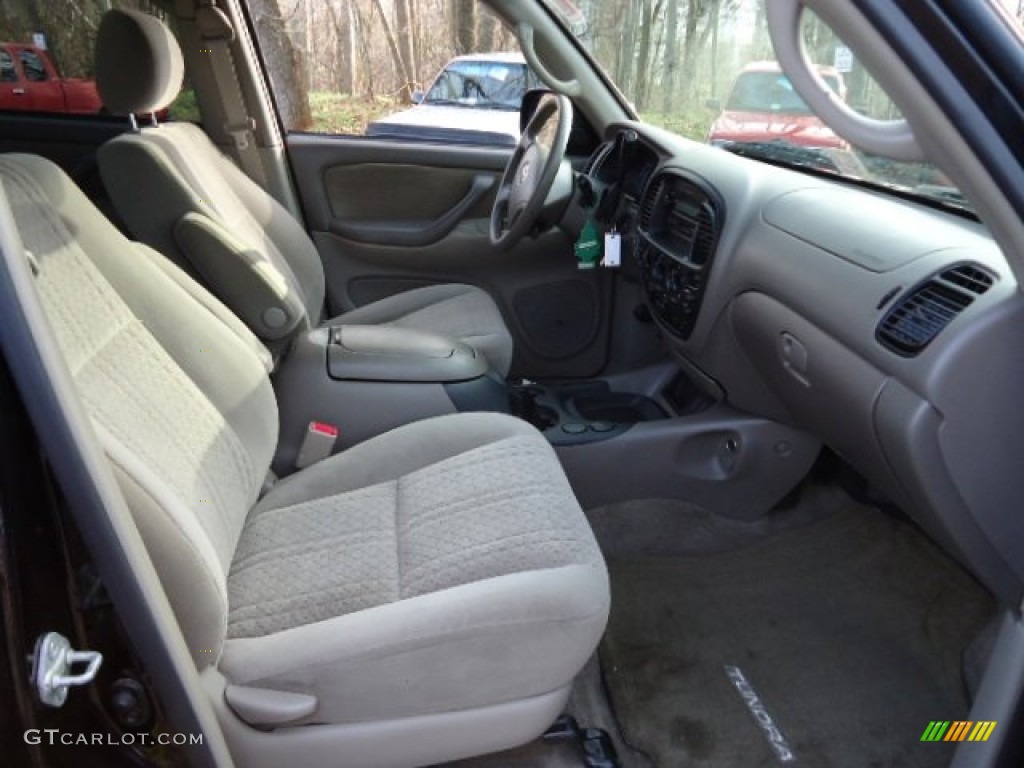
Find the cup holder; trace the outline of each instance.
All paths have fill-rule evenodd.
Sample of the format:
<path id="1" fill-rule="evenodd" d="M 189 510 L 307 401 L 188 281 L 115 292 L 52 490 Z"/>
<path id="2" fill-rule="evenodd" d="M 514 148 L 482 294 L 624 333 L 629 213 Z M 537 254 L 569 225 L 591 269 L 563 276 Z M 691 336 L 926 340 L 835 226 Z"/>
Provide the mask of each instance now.
<path id="1" fill-rule="evenodd" d="M 512 412 L 532 424 L 546 434 L 553 444 L 560 445 L 578 444 L 609 439 L 621 434 L 637 423 L 669 418 L 669 414 L 655 401 L 645 395 L 611 391 L 605 382 L 572 382 L 547 385 L 528 383 L 513 387 L 511 392 Z"/>
<path id="2" fill-rule="evenodd" d="M 544 393 L 543 388 L 534 385 L 523 387 L 513 387 L 510 393 L 511 412 L 520 418 L 528 422 L 541 431 L 547 430 L 558 425 L 561 419 L 558 410 L 554 407 L 541 403 Z"/>
<path id="3" fill-rule="evenodd" d="M 568 403 L 573 410 L 582 418 L 589 421 L 611 422 L 618 424 L 626 424 L 663 419 L 668 416 L 664 409 L 653 400 L 643 395 L 617 392 L 601 392 L 603 393 L 583 394 L 570 397 Z"/>

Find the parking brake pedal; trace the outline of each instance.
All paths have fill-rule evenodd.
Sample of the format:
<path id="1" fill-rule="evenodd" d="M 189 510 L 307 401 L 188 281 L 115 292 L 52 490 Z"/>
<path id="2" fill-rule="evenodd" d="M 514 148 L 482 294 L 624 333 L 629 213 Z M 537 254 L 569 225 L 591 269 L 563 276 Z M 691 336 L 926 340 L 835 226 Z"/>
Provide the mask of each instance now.
<path id="1" fill-rule="evenodd" d="M 590 728 L 581 728 L 573 716 L 561 715 L 542 737 L 545 741 L 553 743 L 572 741 L 578 745 L 581 757 L 581 765 L 587 768 L 621 768 L 614 746 L 608 733 L 604 729 Z"/>

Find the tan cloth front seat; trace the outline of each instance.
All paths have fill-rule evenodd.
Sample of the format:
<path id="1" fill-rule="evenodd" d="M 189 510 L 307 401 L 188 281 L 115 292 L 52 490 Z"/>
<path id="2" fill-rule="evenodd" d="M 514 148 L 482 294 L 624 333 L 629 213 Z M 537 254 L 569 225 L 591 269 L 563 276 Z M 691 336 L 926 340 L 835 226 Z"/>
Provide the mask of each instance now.
<path id="1" fill-rule="evenodd" d="M 269 353 L 218 300 L 153 250 L 126 240 L 55 165 L 38 157 L 0 155 L 0 179 L 26 249 L 32 253 L 42 303 L 85 407 L 123 491 L 241 766 L 417 766 L 513 746 L 537 736 L 562 708 L 574 677 L 595 648 L 606 623 L 610 594 L 603 559 L 551 447 L 531 425 L 504 414 L 458 414 L 421 421 L 382 435 L 283 480 L 259 498 L 278 436 L 277 408 L 268 378 Z"/>
<path id="2" fill-rule="evenodd" d="M 325 284 L 323 264 L 308 234 L 282 206 L 234 165 L 198 126 L 186 122 L 146 127 L 108 142 L 99 152 L 100 172 L 116 209 L 133 236 L 167 256 L 210 289 L 261 338 L 270 343 L 281 342 L 305 326 L 320 324 L 324 314 Z M 113 10 L 104 15 L 96 40 L 96 81 L 103 102 L 111 113 L 126 115 L 161 111 L 175 99 L 181 86 L 184 69 L 181 51 L 172 34 L 158 19 L 140 12 Z M 449 284 L 411 290 L 329 319 L 330 324 L 382 324 L 428 331 L 469 343 L 503 376 L 508 374 L 513 355 L 513 340 L 492 297 L 476 286 Z"/>

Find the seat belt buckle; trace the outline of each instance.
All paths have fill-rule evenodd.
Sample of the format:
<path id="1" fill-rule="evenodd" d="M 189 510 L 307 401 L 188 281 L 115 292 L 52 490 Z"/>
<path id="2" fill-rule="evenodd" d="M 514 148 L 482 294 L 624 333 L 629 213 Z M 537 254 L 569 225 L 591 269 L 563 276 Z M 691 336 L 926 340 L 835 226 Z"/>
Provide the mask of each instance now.
<path id="1" fill-rule="evenodd" d="M 250 136 L 255 132 L 255 120 L 247 117 L 245 121 L 239 124 L 225 124 L 224 129 L 230 135 L 234 142 L 236 149 L 240 150 L 246 150 L 249 146 Z"/>
<path id="2" fill-rule="evenodd" d="M 322 422 L 314 421 L 309 424 L 295 462 L 296 469 L 301 469 L 330 456 L 339 435 L 339 430 L 336 426 Z"/>

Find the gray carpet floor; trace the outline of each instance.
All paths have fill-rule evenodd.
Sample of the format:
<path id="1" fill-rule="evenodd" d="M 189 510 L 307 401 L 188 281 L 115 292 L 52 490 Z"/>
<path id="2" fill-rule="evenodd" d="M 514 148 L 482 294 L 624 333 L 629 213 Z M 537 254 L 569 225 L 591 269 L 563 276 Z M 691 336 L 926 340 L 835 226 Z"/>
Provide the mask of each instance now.
<path id="1" fill-rule="evenodd" d="M 790 505 L 750 522 L 727 518 L 685 501 L 668 499 L 644 499 L 607 505 L 587 510 L 586 514 L 607 560 L 641 557 L 710 554 L 729 551 L 813 524 L 849 508 L 852 502 L 850 496 L 835 485 L 807 482 Z"/>
<path id="2" fill-rule="evenodd" d="M 600 652 L 603 672 L 624 738 L 662 767 L 713 766 L 744 768 L 792 764 L 781 758 L 789 750 L 798 764 L 825 768 L 947 765 L 952 753 L 949 744 L 922 744 L 919 739 L 929 720 L 963 718 L 968 706 L 960 675 L 960 652 L 995 609 L 988 594 L 912 526 L 847 501 L 842 511 L 831 510 L 820 520 L 763 538 L 735 530 L 693 540 L 693 519 L 689 520 L 690 545 L 651 556 L 651 548 L 621 541 L 609 555 L 613 594 L 611 622 Z"/>
<path id="3" fill-rule="evenodd" d="M 570 743 L 550 744 L 538 740 L 519 748 L 446 764 L 436 768 L 582 768 L 578 749 Z"/>
<path id="4" fill-rule="evenodd" d="M 582 727 L 604 729 L 609 736 L 624 768 L 653 768 L 647 756 L 633 750 L 622 738 L 617 722 L 610 709 L 596 653 L 577 677 L 565 711 L 573 716 Z M 549 743 L 539 739 L 520 748 L 494 754 L 447 764 L 444 768 L 584 768 L 580 748 L 574 743 Z"/>

